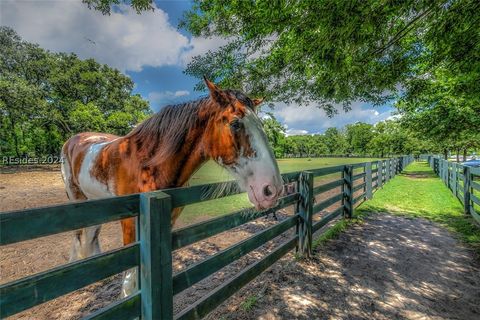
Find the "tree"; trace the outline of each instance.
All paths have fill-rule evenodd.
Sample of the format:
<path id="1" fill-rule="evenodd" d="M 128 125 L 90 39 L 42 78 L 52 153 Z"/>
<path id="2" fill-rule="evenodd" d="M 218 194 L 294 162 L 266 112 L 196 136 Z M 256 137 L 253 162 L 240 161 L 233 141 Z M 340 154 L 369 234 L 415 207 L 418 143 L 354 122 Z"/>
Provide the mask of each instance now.
<path id="1" fill-rule="evenodd" d="M 132 94 L 133 86 L 132 80 L 115 69 L 100 64 L 92 59 L 82 60 L 73 54 L 59 53 L 52 53 L 41 48 L 37 45 L 23 41 L 12 29 L 0 26 L 0 141 L 1 155 L 37 155 L 58 154 L 62 144 L 70 136 L 81 131 L 103 131 L 123 135 L 132 129 L 134 125 L 146 118 L 150 113 L 149 104 L 139 96 Z"/>
<path id="2" fill-rule="evenodd" d="M 285 133 L 286 129 L 280 122 L 279 123 L 272 113 L 267 112 L 265 117 L 262 120 L 263 128 L 276 157 L 282 157 L 284 154 Z"/>
<path id="3" fill-rule="evenodd" d="M 440 68 L 434 72 L 427 78 L 408 82 L 405 88 L 405 93 L 397 103 L 396 106 L 402 116 L 402 121 L 405 127 L 409 127 L 422 134 L 425 138 L 433 141 L 441 148 L 445 158 L 447 158 L 449 150 L 462 150 L 466 153 L 469 148 L 476 147 L 480 143 L 477 139 L 480 125 L 480 96 L 476 97 L 475 93 L 462 89 L 466 85 L 463 76 L 451 74 L 447 70 Z M 476 76 L 480 82 L 480 69 L 476 73 L 472 71 L 472 76 Z"/>
<path id="4" fill-rule="evenodd" d="M 340 131 L 336 128 L 328 128 L 325 132 L 324 137 L 325 135 L 325 143 L 327 147 L 329 155 L 330 154 L 343 154 L 345 153 L 347 148 L 345 134 Z"/>
<path id="5" fill-rule="evenodd" d="M 480 2 L 476 0 L 388 1 L 373 0 L 339 1 L 322 1 L 312 0 L 291 2 L 277 1 L 236 1 L 227 3 L 221 0 L 195 0 L 193 8 L 187 13 L 181 25 L 196 36 L 214 36 L 228 39 L 229 43 L 218 50 L 194 58 L 187 68 L 185 73 L 199 77 L 206 75 L 227 87 L 236 87 L 257 95 L 265 96 L 270 100 L 301 103 L 316 103 L 330 113 L 335 112 L 334 103 L 342 103 L 345 109 L 354 100 L 364 100 L 381 103 L 392 97 L 400 84 L 412 79 L 423 79 L 440 66 L 463 75 L 464 86 L 477 96 L 476 86 L 478 78 L 469 77 L 473 65 L 479 71 L 480 51 L 480 19 L 476 16 L 480 9 Z M 200 81 L 197 88 L 203 87 Z"/>
<path id="6" fill-rule="evenodd" d="M 101 12 L 105 15 L 109 15 L 111 12 L 111 6 L 122 4 L 120 3 L 128 4 L 134 9 L 135 9 L 137 13 L 141 13 L 143 11 L 154 11 L 153 0 L 82 0 L 82 2 L 86 4 L 91 9 L 97 10 Z"/>
<path id="7" fill-rule="evenodd" d="M 368 150 L 367 146 L 374 136 L 373 126 L 369 124 L 365 123 L 358 122 L 351 125 L 346 125 L 346 132 L 347 140 L 349 147 L 347 151 L 351 153 L 359 154 L 363 155 L 367 154 Z"/>

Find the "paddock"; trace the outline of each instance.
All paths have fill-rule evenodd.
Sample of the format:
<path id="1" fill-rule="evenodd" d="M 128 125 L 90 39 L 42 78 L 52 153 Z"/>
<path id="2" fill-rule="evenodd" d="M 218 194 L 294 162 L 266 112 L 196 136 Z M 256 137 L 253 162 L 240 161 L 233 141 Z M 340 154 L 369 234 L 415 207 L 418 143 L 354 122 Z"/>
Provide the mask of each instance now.
<path id="1" fill-rule="evenodd" d="M 64 264 L 68 258 L 69 242 L 69 234 L 57 234 L 57 235 L 36 239 L 2 247 L 2 283 L 49 269 L 55 266 Z M 38 316 L 43 319 L 64 319 L 79 318 L 104 307 L 117 298 L 120 287 L 120 279 L 118 275 L 101 282 L 76 291 L 63 297 L 58 298 L 12 317 L 16 319 L 27 319 Z M 238 242 L 247 238 L 260 231 L 278 223 L 272 216 L 267 216 L 186 247 L 174 252 L 173 272 L 176 273 L 211 255 L 219 252 Z M 228 279 L 254 261 L 263 258 L 274 249 L 276 245 L 283 242 L 294 234 L 292 229 L 268 244 L 238 260 L 223 269 L 218 274 L 208 277 L 192 287 L 175 296 L 173 310 L 175 314 L 186 308 L 217 285 Z M 44 190 L 53 189 L 56 171 L 39 173 L 35 190 L 29 190 L 29 194 L 38 193 L 38 205 L 52 204 L 56 202 L 45 203 L 41 201 L 53 201 Z M 102 232 L 102 249 L 106 251 L 119 247 L 121 243 L 117 225 L 113 223 L 108 223 Z M 274 279 L 269 275 L 278 271 L 281 264 L 289 263 L 293 258 L 292 254 L 288 254 L 278 263 L 273 265 L 268 272 L 269 278 L 274 286 L 281 284 L 281 279 Z M 281 222 L 293 215 L 293 208 L 286 208 L 276 215 Z M 332 197 L 339 189 L 332 188 L 329 192 L 323 194 L 317 198 L 317 204 Z M 16 255 L 26 257 L 22 263 L 8 264 L 5 260 L 10 260 Z M 21 202 L 21 192 L 19 198 L 8 197 L 16 204 L 3 202 L 2 205 L 27 205 Z M 308 286 L 308 279 L 300 276 L 295 286 Z M 321 181 L 316 181 L 319 186 L 326 183 L 331 184 L 335 177 L 328 177 Z M 335 211 L 338 206 L 332 205 L 328 210 L 324 210 L 324 214 Z M 244 303 L 237 303 L 243 307 L 237 308 L 237 314 L 242 314 L 242 310 L 246 308 Z M 232 309 L 230 302 L 227 307 L 223 306 L 215 313 L 219 316 L 218 312 L 223 308 Z M 13 184 L 6 188 L 10 191 L 15 190 Z M 363 186 L 357 183 L 358 191 L 363 190 Z M 238 302 L 238 295 L 231 299 L 235 302 Z M 14 174 L 21 181 L 22 174 Z M 28 176 L 35 181 L 35 174 Z M 8 179 L 14 184 L 16 179 Z M 256 279 L 250 286 L 256 285 Z M 46 188 L 39 188 L 43 183 Z M 13 209 L 8 207 L 2 211 Z M 28 201 L 34 201 L 32 196 Z M 62 202 L 60 198 L 55 200 Z M 40 264 L 38 257 L 41 257 Z"/>

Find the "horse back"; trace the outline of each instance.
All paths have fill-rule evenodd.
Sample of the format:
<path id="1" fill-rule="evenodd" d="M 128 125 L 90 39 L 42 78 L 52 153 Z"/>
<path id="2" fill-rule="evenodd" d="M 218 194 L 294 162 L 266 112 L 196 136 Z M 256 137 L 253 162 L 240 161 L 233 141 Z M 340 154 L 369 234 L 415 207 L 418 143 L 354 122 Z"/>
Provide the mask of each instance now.
<path id="1" fill-rule="evenodd" d="M 68 195 L 70 199 L 77 199 L 96 198 L 96 194 L 86 194 L 82 187 L 82 179 L 83 181 L 83 187 L 85 187 L 86 178 L 91 179 L 85 175 L 90 175 L 90 167 L 95 159 L 102 146 L 119 138 L 118 136 L 104 133 L 86 132 L 84 133 L 80 133 L 70 138 L 64 145 L 62 149 L 62 174 L 66 187 Z M 105 196 L 104 194 L 99 194 L 98 197 Z"/>

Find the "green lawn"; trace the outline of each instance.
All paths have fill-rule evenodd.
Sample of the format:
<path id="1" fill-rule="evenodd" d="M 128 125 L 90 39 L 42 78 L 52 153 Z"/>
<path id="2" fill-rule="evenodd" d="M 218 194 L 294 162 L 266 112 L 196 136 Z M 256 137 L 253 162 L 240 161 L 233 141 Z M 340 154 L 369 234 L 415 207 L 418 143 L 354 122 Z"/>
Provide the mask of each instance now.
<path id="1" fill-rule="evenodd" d="M 223 198 L 188 206 L 186 206 L 179 219 L 179 224 L 184 225 L 189 224 L 210 218 L 233 212 L 233 211 L 251 206 L 246 194 L 242 194 Z M 378 160 L 371 158 L 313 158 L 309 159 L 305 158 L 296 158 L 292 159 L 279 159 L 278 162 L 281 173 L 306 170 L 338 165 L 364 162 Z M 203 166 L 190 180 L 190 185 L 196 185 L 200 184 L 218 182 L 233 179 L 226 171 L 220 167 L 215 162 L 211 161 Z"/>
<path id="2" fill-rule="evenodd" d="M 474 246 L 480 254 L 480 228 L 474 223 L 473 218 L 463 213 L 463 206 L 453 194 L 433 172 L 425 162 L 414 163 L 414 162 L 405 169 L 404 173 L 398 175 L 384 186 L 383 188 L 375 193 L 373 199 L 366 202 L 356 209 L 359 214 L 367 214 L 371 212 L 386 212 L 414 217 L 422 217 L 439 223 L 457 234 L 466 242 Z"/>

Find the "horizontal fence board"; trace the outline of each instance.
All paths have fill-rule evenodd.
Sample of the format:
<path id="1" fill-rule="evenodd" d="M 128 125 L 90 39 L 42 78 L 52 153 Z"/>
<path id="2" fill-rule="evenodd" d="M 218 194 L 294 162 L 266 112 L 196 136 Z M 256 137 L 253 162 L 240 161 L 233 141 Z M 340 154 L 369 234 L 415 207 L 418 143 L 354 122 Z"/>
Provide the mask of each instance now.
<path id="1" fill-rule="evenodd" d="M 361 178 L 363 178 L 367 175 L 366 174 L 365 172 L 361 173 L 360 173 L 353 176 L 353 181 L 357 180 Z"/>
<path id="2" fill-rule="evenodd" d="M 356 168 L 365 167 L 367 163 L 368 162 L 361 162 L 363 163 L 347 164 L 353 167 L 354 169 Z"/>
<path id="3" fill-rule="evenodd" d="M 480 198 L 479 198 L 475 195 L 471 193 L 470 196 L 470 198 L 472 201 L 473 202 L 479 206 L 480 206 Z"/>
<path id="4" fill-rule="evenodd" d="M 480 214 L 475 211 L 472 205 L 470 208 L 470 213 L 474 220 L 479 224 L 480 224 Z"/>
<path id="5" fill-rule="evenodd" d="M 363 194 L 359 196 L 354 199 L 354 204 L 358 203 L 359 202 L 365 198 L 366 194 L 367 193 L 363 193 Z"/>
<path id="6" fill-rule="evenodd" d="M 258 218 L 295 203 L 299 198 L 299 194 L 295 193 L 281 198 L 278 205 L 272 209 L 265 210 L 260 212 L 256 211 L 252 208 L 241 210 L 237 212 L 223 216 L 173 231 L 172 234 L 172 250 L 176 250 L 193 243 L 233 228 Z"/>
<path id="7" fill-rule="evenodd" d="M 219 287 L 215 289 L 209 294 L 198 301 L 189 308 L 183 311 L 174 318 L 178 320 L 199 319 L 203 317 L 239 290 L 253 279 L 294 248 L 298 241 L 298 237 L 293 237 L 259 261 L 248 267 L 243 271 L 231 280 L 223 284 Z"/>
<path id="8" fill-rule="evenodd" d="M 343 194 L 341 193 L 338 194 L 333 196 L 319 203 L 313 207 L 313 211 L 314 215 L 319 213 L 322 210 L 327 208 L 337 202 L 343 199 Z"/>
<path id="9" fill-rule="evenodd" d="M 480 167 L 470 167 L 470 173 L 473 175 L 480 176 Z"/>
<path id="10" fill-rule="evenodd" d="M 236 181 L 226 181 L 224 182 L 214 183 L 185 187 L 176 188 L 154 191 L 151 193 L 166 193 L 172 197 L 172 207 L 175 208 L 220 198 L 243 193 Z"/>
<path id="11" fill-rule="evenodd" d="M 336 166 L 321 168 L 320 169 L 308 170 L 308 171 L 313 173 L 314 177 L 317 177 L 327 175 L 332 173 L 336 173 L 343 172 L 344 166 L 345 165 L 338 165 L 340 166 Z"/>
<path id="12" fill-rule="evenodd" d="M 241 257 L 263 245 L 281 234 L 296 225 L 299 216 L 294 216 L 288 218 L 281 222 L 273 226 L 218 253 L 211 257 L 192 266 L 186 270 L 178 274 L 173 277 L 173 290 L 174 294 L 177 294 L 231 263 Z"/>
<path id="13" fill-rule="evenodd" d="M 355 192 L 362 189 L 366 186 L 366 183 L 362 183 L 358 185 L 353 188 L 353 192 Z"/>
<path id="14" fill-rule="evenodd" d="M 472 181 L 471 182 L 471 187 L 476 190 L 479 191 L 480 191 L 480 183 L 479 183 Z"/>
<path id="15" fill-rule="evenodd" d="M 312 232 L 315 232 L 343 213 L 344 209 L 344 206 L 341 206 L 334 211 L 330 213 L 329 213 L 319 221 L 313 224 L 312 228 Z"/>
<path id="16" fill-rule="evenodd" d="M 126 247 L 124 247 L 83 260 L 71 263 L 0 286 L 0 301 L 1 319 L 55 298 L 111 276 L 138 265 L 139 259 L 139 244 L 133 244 Z"/>
<path id="17" fill-rule="evenodd" d="M 324 184 L 318 186 L 313 188 L 313 194 L 316 195 L 323 192 L 328 191 L 336 187 L 343 185 L 344 181 L 344 179 L 340 179 Z"/>
<path id="18" fill-rule="evenodd" d="M 172 206 L 175 208 L 220 198 L 245 192 L 238 187 L 238 184 L 235 180 L 222 182 L 198 185 L 194 186 L 175 188 L 154 191 L 151 193 L 162 192 L 172 196 Z M 301 173 L 301 171 L 282 174 L 281 176 L 285 182 L 297 181 Z M 320 173 L 324 171 L 330 173 L 330 170 L 339 171 L 341 170 L 336 167 L 328 167 L 314 170 Z"/>
<path id="19" fill-rule="evenodd" d="M 135 195 L 84 201 L 60 205 L 1 213 L 0 216 L 0 244 L 3 245 L 23 241 L 54 234 L 78 229 L 138 215 L 139 203 L 139 194 Z"/>
<path id="20" fill-rule="evenodd" d="M 140 318 L 141 314 L 141 296 L 139 292 L 138 292 L 133 295 L 111 304 L 81 319 L 84 320 L 128 320 Z"/>

